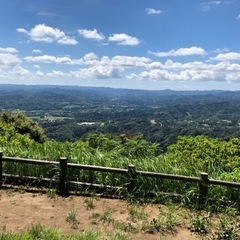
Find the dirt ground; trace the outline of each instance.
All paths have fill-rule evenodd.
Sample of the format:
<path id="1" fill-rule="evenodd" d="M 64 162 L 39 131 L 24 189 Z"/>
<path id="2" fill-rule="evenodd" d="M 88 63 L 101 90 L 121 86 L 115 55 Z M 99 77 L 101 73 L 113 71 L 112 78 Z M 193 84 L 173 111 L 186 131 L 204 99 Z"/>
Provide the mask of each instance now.
<path id="1" fill-rule="evenodd" d="M 46 226 L 56 227 L 66 234 L 71 233 L 81 232 L 87 229 L 91 229 L 100 230 L 107 234 L 108 233 L 116 230 L 107 218 L 101 220 L 93 218 L 94 212 L 97 217 L 97 214 L 106 213 L 106 210 L 111 213 L 108 217 L 119 223 L 124 223 L 129 222 L 129 213 L 128 204 L 126 201 L 118 199 L 109 199 L 96 197 L 72 196 L 65 198 L 55 195 L 51 198 L 49 195 L 37 192 L 18 191 L 10 189 L 2 189 L 0 192 L 0 229 L 5 229 L 8 231 L 21 232 L 34 225 L 39 223 Z M 126 232 L 134 239 L 155 240 L 164 239 L 168 240 L 199 239 L 195 234 L 190 232 L 187 228 L 187 226 L 181 225 L 179 226 L 174 233 L 166 232 L 163 233 L 159 232 L 152 234 L 145 233 L 141 230 L 136 233 Z M 149 219 L 153 219 L 159 211 L 159 206 L 155 205 L 144 206 L 144 211 L 148 213 Z M 66 219 L 71 212 L 77 214 L 77 222 L 74 226 L 69 222 Z M 138 220 L 131 220 L 131 224 L 138 224 Z"/>

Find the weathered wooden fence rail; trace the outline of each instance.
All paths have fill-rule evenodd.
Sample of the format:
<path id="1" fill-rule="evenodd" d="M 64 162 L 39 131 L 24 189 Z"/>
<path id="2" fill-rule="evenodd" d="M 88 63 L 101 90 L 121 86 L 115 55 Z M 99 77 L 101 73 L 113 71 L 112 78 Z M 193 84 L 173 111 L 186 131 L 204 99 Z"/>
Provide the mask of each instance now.
<path id="1" fill-rule="evenodd" d="M 2 187 L 3 181 L 4 176 L 8 176 L 8 174 L 3 174 L 3 162 L 12 162 L 25 164 L 29 164 L 49 166 L 54 166 L 58 167 L 59 171 L 58 182 L 58 192 L 60 196 L 66 197 L 68 194 L 68 169 L 85 170 L 103 172 L 118 174 L 122 174 L 126 175 L 126 181 L 127 191 L 131 193 L 136 187 L 137 176 L 140 176 L 150 178 L 167 179 L 176 181 L 195 182 L 199 184 L 199 198 L 202 204 L 207 197 L 208 189 L 208 185 L 217 185 L 229 187 L 240 188 L 240 183 L 234 182 L 217 180 L 209 178 L 207 173 L 200 173 L 199 177 L 186 176 L 182 175 L 178 175 L 162 173 L 143 171 L 136 170 L 135 165 L 128 165 L 127 169 L 116 168 L 99 166 L 80 164 L 68 163 L 68 159 L 64 157 L 60 157 L 59 162 L 54 161 L 50 161 L 30 159 L 23 158 L 7 157 L 3 156 L 2 152 L 0 152 L 0 188 Z M 25 176 L 33 179 L 37 179 L 37 177 L 31 176 Z M 47 181 L 49 181 L 52 179 L 43 178 Z"/>

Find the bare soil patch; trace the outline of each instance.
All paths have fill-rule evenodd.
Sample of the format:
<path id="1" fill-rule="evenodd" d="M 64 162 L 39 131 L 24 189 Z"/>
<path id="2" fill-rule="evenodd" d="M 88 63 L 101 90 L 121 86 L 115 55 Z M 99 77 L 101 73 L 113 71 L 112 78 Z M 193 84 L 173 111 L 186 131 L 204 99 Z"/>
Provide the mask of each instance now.
<path id="1" fill-rule="evenodd" d="M 67 198 L 63 198 L 58 196 L 51 198 L 46 194 L 38 193 L 22 192 L 9 189 L 0 190 L 0 228 L 4 228 L 8 231 L 19 232 L 23 231 L 29 228 L 33 225 L 40 224 L 57 228 L 66 234 L 71 233 L 81 232 L 88 229 L 100 230 L 107 234 L 113 231 L 117 231 L 121 227 L 125 227 L 126 233 L 134 239 L 154 240 L 161 239 L 171 240 L 172 239 L 176 240 L 189 239 L 193 240 L 199 238 L 187 228 L 186 222 L 181 222 L 174 232 L 165 231 L 152 234 L 147 233 L 142 230 L 131 232 L 131 229 L 128 230 L 126 226 L 137 226 L 141 220 L 136 218 L 135 219 L 129 215 L 129 204 L 127 201 L 116 199 L 110 199 L 94 197 L 75 196 L 71 196 Z M 159 212 L 160 205 L 148 205 L 140 206 L 139 211 L 144 210 L 148 217 L 148 219 L 154 219 Z M 73 225 L 65 219 L 72 213 L 77 213 L 77 223 Z"/>

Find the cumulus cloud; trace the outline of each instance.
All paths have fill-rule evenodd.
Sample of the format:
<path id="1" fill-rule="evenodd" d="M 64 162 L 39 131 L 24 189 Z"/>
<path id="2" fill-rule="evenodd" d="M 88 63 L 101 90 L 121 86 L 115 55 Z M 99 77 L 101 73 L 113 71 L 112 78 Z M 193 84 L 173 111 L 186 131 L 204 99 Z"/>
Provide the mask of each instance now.
<path id="1" fill-rule="evenodd" d="M 24 58 L 25 61 L 30 62 L 50 63 L 61 64 L 73 65 L 76 64 L 81 64 L 81 62 L 80 60 L 72 59 L 71 58 L 66 56 L 62 57 L 58 57 L 49 55 L 42 55 L 40 56 L 28 56 Z"/>
<path id="2" fill-rule="evenodd" d="M 227 61 L 236 60 L 240 60 L 240 53 L 234 52 L 230 52 L 226 53 L 221 53 L 216 56 L 217 57 L 212 58 L 213 60 L 222 61 Z"/>
<path id="3" fill-rule="evenodd" d="M 19 59 L 16 55 L 9 53 L 1 53 L 0 51 L 0 64 L 1 68 L 3 66 L 9 67 L 7 66 L 14 66 L 21 63 L 22 62 L 21 59 Z"/>
<path id="4" fill-rule="evenodd" d="M 73 77 L 82 78 L 95 78 L 100 79 L 117 78 L 121 78 L 121 73 L 123 70 L 122 68 L 111 66 L 103 66 L 99 65 L 101 66 L 94 66 L 87 68 L 81 69 L 78 71 L 71 71 L 71 73 Z"/>
<path id="5" fill-rule="evenodd" d="M 171 71 L 164 69 L 153 69 L 149 71 L 144 71 L 139 74 L 132 74 L 128 76 L 128 78 L 133 79 L 145 80 L 162 81 L 203 81 L 214 80 L 218 81 L 223 78 L 218 78 L 222 75 L 217 72 L 213 70 L 205 70 L 187 69 L 179 71 Z"/>
<path id="6" fill-rule="evenodd" d="M 176 62 L 169 60 L 163 63 L 161 62 L 152 62 L 148 64 L 146 69 L 139 73 L 134 72 L 125 77 L 129 79 L 143 80 L 162 81 L 178 81 L 182 82 L 187 81 L 228 81 L 226 82 L 240 81 L 240 64 L 234 62 L 234 63 L 227 61 L 224 60 L 217 63 L 212 63 L 199 61 L 187 62 L 186 63 Z"/>
<path id="7" fill-rule="evenodd" d="M 26 69 L 19 65 L 18 65 L 13 68 L 14 74 L 22 76 L 26 76 L 26 75 L 30 74 L 30 71 Z"/>
<path id="8" fill-rule="evenodd" d="M 152 15 L 161 14 L 162 12 L 163 11 L 151 8 L 146 8 L 145 11 L 147 14 Z"/>
<path id="9" fill-rule="evenodd" d="M 42 53 L 42 51 L 38 49 L 33 49 L 32 52 L 34 53 L 38 53 L 36 54 L 41 53 Z"/>
<path id="10" fill-rule="evenodd" d="M 69 56 L 53 56 L 49 55 L 35 56 L 28 56 L 22 59 L 29 63 L 33 63 L 32 72 L 20 65 L 21 61 L 17 56 L 11 53 L 0 53 L 0 68 L 1 74 L 8 72 L 12 76 L 19 76 L 22 78 L 27 75 L 34 79 L 34 75 L 38 79 L 44 78 L 48 80 L 51 78 L 58 79 L 114 79 L 120 78 L 150 81 L 176 81 L 180 82 L 195 81 L 220 81 L 233 82 L 240 81 L 240 53 L 236 52 L 224 52 L 223 49 L 218 51 L 212 51 L 206 56 L 216 54 L 215 57 L 210 58 L 200 61 L 190 61 L 186 62 L 174 61 L 174 58 L 163 61 L 154 61 L 150 58 L 139 56 L 131 56 L 117 55 L 110 57 L 106 55 L 100 56 L 93 52 L 89 52 L 78 59 L 73 59 Z M 165 57 L 186 56 L 196 54 L 202 55 L 207 53 L 202 48 L 196 47 L 182 48 L 160 53 L 160 55 Z M 39 63 L 50 64 L 72 65 L 71 69 L 65 72 L 57 70 L 52 70 L 46 73 L 43 66 L 35 65 Z M 73 69 L 75 64 L 78 69 Z"/>
<path id="11" fill-rule="evenodd" d="M 117 42 L 118 45 L 138 45 L 140 44 L 140 40 L 138 38 L 130 36 L 124 33 L 119 33 L 121 34 L 113 34 L 109 36 L 108 40 L 112 42 Z"/>
<path id="12" fill-rule="evenodd" d="M 66 45 L 75 45 L 79 43 L 72 37 L 68 36 L 62 31 L 57 28 L 53 28 L 44 24 L 38 24 L 40 25 L 36 25 L 35 27 L 28 31 L 26 29 L 20 28 L 17 29 L 18 32 L 27 34 L 30 38 L 33 41 L 40 42 L 51 43 L 55 42 L 59 44 Z"/>
<path id="13" fill-rule="evenodd" d="M 93 65 L 98 63 L 99 62 L 99 58 L 98 57 L 95 53 L 92 52 L 87 54 L 82 58 L 82 62 L 87 65 Z"/>
<path id="14" fill-rule="evenodd" d="M 167 52 L 153 52 L 149 51 L 148 53 L 154 55 L 158 57 L 170 57 L 181 56 L 198 55 L 202 55 L 206 54 L 205 50 L 202 48 L 194 46 L 193 46 L 189 48 L 180 48 L 176 50 L 171 50 Z"/>
<path id="15" fill-rule="evenodd" d="M 45 74 L 41 71 L 36 71 L 36 76 L 41 77 L 43 77 Z"/>
<path id="16" fill-rule="evenodd" d="M 148 58 L 144 57 L 140 57 L 122 56 L 114 56 L 111 60 L 110 64 L 115 66 L 128 67 L 146 67 L 148 63 L 150 63 L 152 60 Z"/>
<path id="17" fill-rule="evenodd" d="M 0 53 L 18 53 L 18 50 L 14 48 L 10 47 L 4 48 L 0 47 Z"/>
<path id="18" fill-rule="evenodd" d="M 26 33 L 27 35 L 28 31 L 23 28 L 17 28 L 16 31 L 20 33 Z"/>
<path id="19" fill-rule="evenodd" d="M 98 33 L 96 29 L 90 30 L 85 29 L 82 29 L 78 30 L 78 33 L 84 37 L 84 38 L 94 40 L 100 41 L 105 39 L 105 37 L 102 33 Z"/>
<path id="20" fill-rule="evenodd" d="M 69 77 L 70 75 L 70 74 L 62 72 L 62 71 L 57 70 L 53 70 L 53 71 L 46 74 L 47 77 Z"/>
<path id="21" fill-rule="evenodd" d="M 93 66 L 95 65 L 100 66 L 104 66 L 106 65 L 116 67 L 123 67 L 127 68 L 138 67 L 147 67 L 147 63 L 148 64 L 153 61 L 152 60 L 148 58 L 144 57 L 130 56 L 123 56 L 119 55 L 112 57 L 114 58 L 109 58 L 108 56 L 104 56 L 100 59 L 95 53 L 91 52 L 92 53 L 85 54 L 82 58 L 78 59 L 72 59 L 68 56 L 58 57 L 50 55 L 32 56 L 27 56 L 23 59 L 27 62 L 37 63 L 54 64 L 76 65 L 86 65 Z"/>

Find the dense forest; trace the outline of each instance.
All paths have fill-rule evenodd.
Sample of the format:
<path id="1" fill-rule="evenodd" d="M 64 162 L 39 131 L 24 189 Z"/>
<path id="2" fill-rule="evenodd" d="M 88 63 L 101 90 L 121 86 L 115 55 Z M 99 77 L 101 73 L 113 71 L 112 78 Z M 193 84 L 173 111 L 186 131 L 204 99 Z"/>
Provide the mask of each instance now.
<path id="1" fill-rule="evenodd" d="M 22 112 L 35 121 L 42 127 L 48 138 L 60 141 L 68 141 L 73 142 L 80 139 L 84 140 L 91 133 L 105 133 L 118 135 L 125 134 L 136 137 L 141 136 L 148 141 L 158 143 L 162 151 L 165 151 L 167 147 L 175 142 L 179 136 L 195 136 L 200 135 L 227 140 L 234 137 L 240 137 L 240 127 L 239 123 L 240 115 L 240 96 L 239 92 L 225 91 L 174 91 L 170 90 L 158 91 L 152 91 L 121 89 L 59 86 L 36 86 L 14 85 L 0 85 L 0 104 L 2 111 L 17 112 Z"/>

